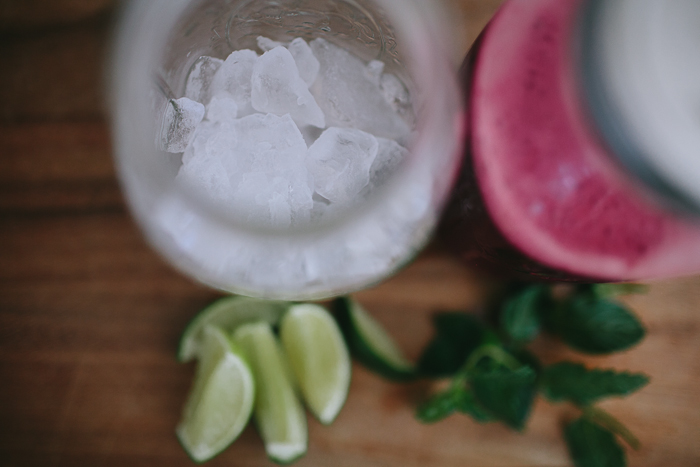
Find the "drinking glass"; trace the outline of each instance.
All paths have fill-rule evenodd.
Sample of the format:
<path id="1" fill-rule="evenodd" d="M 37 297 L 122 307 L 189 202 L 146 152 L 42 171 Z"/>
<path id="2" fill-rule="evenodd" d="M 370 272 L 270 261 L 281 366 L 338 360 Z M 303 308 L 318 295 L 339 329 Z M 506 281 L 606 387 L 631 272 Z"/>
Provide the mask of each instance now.
<path id="1" fill-rule="evenodd" d="M 116 166 L 132 214 L 152 246 L 180 271 L 202 283 L 229 292 L 274 299 L 319 299 L 357 290 L 386 278 L 410 260 L 428 242 L 458 172 L 464 128 L 462 102 L 451 59 L 454 55 L 451 23 L 441 2 L 426 0 L 134 0 L 126 4 L 116 35 L 110 70 L 110 91 Z M 337 216 L 284 229 L 252 224 L 175 181 L 183 156 L 162 151 L 158 146 L 164 113 L 169 101 L 183 96 L 188 72 L 202 55 L 225 59 L 234 50 L 255 49 L 258 35 L 285 42 L 300 37 L 308 41 L 319 37 L 347 50 L 364 61 L 379 60 L 409 88 L 412 102 L 412 130 L 408 154 L 398 169 L 373 194 Z"/>

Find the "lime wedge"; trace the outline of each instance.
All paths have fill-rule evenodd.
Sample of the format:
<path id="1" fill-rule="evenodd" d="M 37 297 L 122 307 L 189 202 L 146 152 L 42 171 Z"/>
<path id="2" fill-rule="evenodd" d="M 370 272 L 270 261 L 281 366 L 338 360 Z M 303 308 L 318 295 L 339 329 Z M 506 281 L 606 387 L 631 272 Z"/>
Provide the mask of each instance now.
<path id="1" fill-rule="evenodd" d="M 250 363 L 256 383 L 255 419 L 264 442 L 267 454 L 274 461 L 280 463 L 290 463 L 306 453 L 308 441 L 308 431 L 305 413 L 296 393 L 287 357 L 275 336 L 269 323 L 260 322 L 242 325 L 235 330 L 233 338 L 239 345 Z"/>
<path id="2" fill-rule="evenodd" d="M 245 427 L 252 413 L 255 393 L 255 386 L 252 372 L 236 346 L 222 329 L 212 326 L 205 326 L 201 333 L 203 341 L 195 381 L 183 413 L 183 418 L 176 431 L 179 440 L 192 459 L 197 462 L 207 461 L 221 452 L 237 438 Z"/>
<path id="3" fill-rule="evenodd" d="M 190 322 L 181 337 L 177 357 L 180 362 L 187 362 L 197 357 L 200 352 L 202 330 L 206 324 L 217 325 L 229 334 L 238 326 L 245 323 L 256 321 L 263 321 L 276 324 L 289 306 L 289 302 L 277 301 L 270 301 L 240 296 L 233 296 L 220 299 L 203 310 Z"/>
<path id="4" fill-rule="evenodd" d="M 364 365 L 370 369 L 387 378 L 399 381 L 404 381 L 413 378 L 415 374 L 415 367 L 404 356 L 392 338 L 376 320 L 362 308 L 360 304 L 350 298 L 345 297 L 337 299 L 334 303 L 334 309 L 341 328 L 353 356 Z"/>
<path id="5" fill-rule="evenodd" d="M 280 326 L 280 337 L 295 376 L 307 405 L 322 424 L 329 424 L 335 419 L 346 400 L 349 388 L 351 372 L 351 364 L 347 348 L 341 332 L 332 316 L 321 306 L 309 304 L 292 306 L 282 319 Z"/>

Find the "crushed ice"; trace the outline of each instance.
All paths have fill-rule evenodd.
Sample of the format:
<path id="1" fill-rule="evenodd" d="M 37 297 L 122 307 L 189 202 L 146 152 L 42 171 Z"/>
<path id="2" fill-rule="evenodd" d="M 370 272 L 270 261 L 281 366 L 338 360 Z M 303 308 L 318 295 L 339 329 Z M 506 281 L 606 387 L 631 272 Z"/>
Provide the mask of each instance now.
<path id="1" fill-rule="evenodd" d="M 281 115 L 289 114 L 299 126 L 312 125 L 321 128 L 325 127 L 325 118 L 323 113 L 308 89 L 308 85 L 301 77 L 295 61 L 291 53 L 285 47 L 279 46 L 263 54 L 254 64 L 251 82 L 252 92 L 252 107 L 259 112 Z"/>
<path id="2" fill-rule="evenodd" d="M 367 197 L 396 171 L 408 152 L 404 146 L 410 133 L 410 126 L 402 116 L 410 105 L 410 96 L 405 86 L 395 75 L 384 72 L 385 64 L 377 59 L 367 63 L 343 49 L 323 39 L 314 39 L 310 44 L 300 37 L 286 43 L 259 36 L 257 42 L 261 55 L 249 49 L 234 51 L 225 60 L 204 56 L 195 61 L 186 79 L 185 97 L 170 101 L 164 117 L 161 145 L 168 152 L 183 153 L 178 181 L 216 201 L 250 222 L 284 228 L 336 214 L 352 203 Z"/>

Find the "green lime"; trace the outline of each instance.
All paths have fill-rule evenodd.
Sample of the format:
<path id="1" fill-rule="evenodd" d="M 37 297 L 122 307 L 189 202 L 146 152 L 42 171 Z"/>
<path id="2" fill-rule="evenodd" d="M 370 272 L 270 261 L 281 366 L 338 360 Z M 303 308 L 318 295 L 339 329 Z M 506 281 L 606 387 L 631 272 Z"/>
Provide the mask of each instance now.
<path id="1" fill-rule="evenodd" d="M 238 343 L 251 366 L 256 382 L 256 399 L 254 412 L 257 425 L 264 442 L 267 454 L 274 462 L 289 463 L 306 454 L 308 441 L 308 431 L 305 413 L 297 395 L 287 357 L 273 332 L 269 322 L 256 322 L 242 325 L 235 330 L 233 340 Z"/>
<path id="2" fill-rule="evenodd" d="M 415 374 L 415 367 L 404 356 L 392 338 L 381 325 L 354 300 L 348 297 L 336 299 L 334 303 L 334 308 L 339 323 L 353 356 L 364 365 L 389 379 L 404 381 L 413 378 Z"/>
<path id="3" fill-rule="evenodd" d="M 177 436 L 190 457 L 197 462 L 207 461 L 221 452 L 237 438 L 245 427 L 252 413 L 255 394 L 255 385 L 252 372 L 237 347 L 222 329 L 207 324 L 202 330 L 198 367 L 193 387 L 183 413 L 183 418 L 177 429 Z"/>
<path id="4" fill-rule="evenodd" d="M 245 323 L 256 321 L 263 321 L 276 324 L 290 305 L 288 302 L 264 300 L 240 296 L 232 296 L 220 299 L 203 310 L 190 322 L 181 337 L 177 357 L 180 362 L 187 362 L 197 357 L 200 352 L 202 330 L 206 324 L 217 325 L 230 334 L 238 326 Z"/>
<path id="5" fill-rule="evenodd" d="M 321 306 L 309 304 L 292 306 L 282 319 L 280 326 L 280 337 L 295 376 L 307 405 L 313 414 L 324 424 L 329 424 L 335 419 L 346 400 L 349 388 L 351 372 L 351 361 L 341 332 L 332 316 Z"/>

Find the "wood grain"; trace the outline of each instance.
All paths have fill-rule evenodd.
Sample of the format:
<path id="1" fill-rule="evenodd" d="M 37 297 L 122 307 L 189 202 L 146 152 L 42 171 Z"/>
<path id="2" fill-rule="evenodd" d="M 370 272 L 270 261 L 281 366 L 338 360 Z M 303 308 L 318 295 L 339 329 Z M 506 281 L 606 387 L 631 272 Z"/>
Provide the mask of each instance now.
<path id="1" fill-rule="evenodd" d="M 101 75 L 108 22 L 90 12 L 99 4 L 74 1 L 88 12 L 55 14 L 59 25 L 37 22 L 35 33 L 6 33 L 0 43 L 4 66 L 0 70 L 0 419 L 0 467 L 59 466 L 193 466 L 177 442 L 173 433 L 193 375 L 193 366 L 175 363 L 176 340 L 189 319 L 218 294 L 181 276 L 155 255 L 144 241 L 124 207 L 112 165 L 109 131 L 103 117 Z M 355 365 L 350 397 L 338 420 L 329 428 L 310 420 L 310 452 L 297 466 L 416 466 L 561 467 L 570 465 L 560 434 L 561 424 L 576 413 L 570 408 L 539 402 L 527 431 L 520 435 L 498 426 L 481 426 L 459 416 L 433 426 L 422 426 L 413 420 L 412 407 L 429 389 L 425 383 L 402 385 L 388 383 Z M 638 348 L 614 357 L 585 359 L 592 364 L 648 372 L 653 383 L 632 398 L 608 401 L 603 405 L 631 427 L 643 441 L 643 450 L 630 454 L 630 466 L 695 466 L 700 465 L 700 276 L 652 284 L 650 295 L 628 299 L 650 330 L 648 338 Z M 459 264 L 438 246 L 433 246 L 395 278 L 356 295 L 393 334 L 408 356 L 415 359 L 431 335 L 430 316 L 438 310 L 477 309 L 498 285 Z M 208 466 L 270 466 L 256 432 L 250 426 L 232 447 Z M 501 1 L 453 0 L 464 22 L 460 39 L 466 49 Z M 538 340 L 534 348 L 548 363 L 575 356 L 554 340 Z"/>
<path id="2" fill-rule="evenodd" d="M 114 6 L 116 0 L 2 0 L 0 4 L 0 33 L 7 33 L 28 32 L 71 24 L 100 15 Z"/>
<path id="3" fill-rule="evenodd" d="M 42 29 L 22 34 L 0 34 L 0 56 L 4 57 L 0 74 L 0 121 L 11 123 L 53 120 L 74 121 L 104 118 L 103 69 L 107 59 L 107 39 L 109 35 L 109 18 L 99 18 L 98 20 L 78 23 L 71 27 Z"/>

